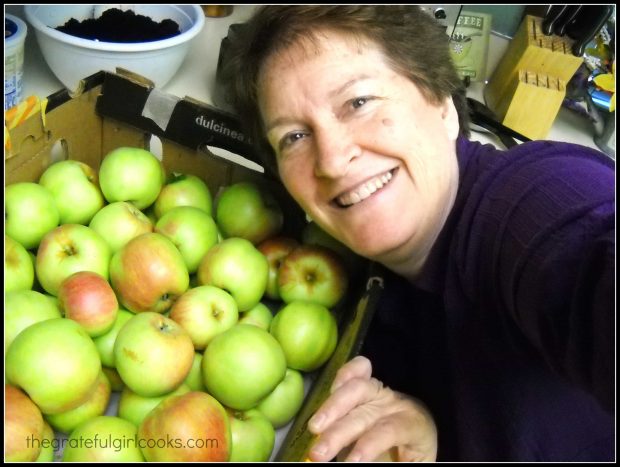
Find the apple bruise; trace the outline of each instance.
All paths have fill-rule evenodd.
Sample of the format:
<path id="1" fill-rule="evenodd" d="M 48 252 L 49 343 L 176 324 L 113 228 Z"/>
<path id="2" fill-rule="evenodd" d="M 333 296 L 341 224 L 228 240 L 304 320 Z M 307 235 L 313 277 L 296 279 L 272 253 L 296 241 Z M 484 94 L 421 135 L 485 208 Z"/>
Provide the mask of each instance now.
<path id="1" fill-rule="evenodd" d="M 141 363 L 141 362 L 139 359 L 137 354 L 133 351 L 124 347 L 123 346 L 122 351 L 128 358 L 129 358 L 134 361 Z"/>
<path id="2" fill-rule="evenodd" d="M 16 249 L 10 249 L 6 248 L 5 262 L 11 267 L 18 267 L 20 263 L 20 259 Z"/>

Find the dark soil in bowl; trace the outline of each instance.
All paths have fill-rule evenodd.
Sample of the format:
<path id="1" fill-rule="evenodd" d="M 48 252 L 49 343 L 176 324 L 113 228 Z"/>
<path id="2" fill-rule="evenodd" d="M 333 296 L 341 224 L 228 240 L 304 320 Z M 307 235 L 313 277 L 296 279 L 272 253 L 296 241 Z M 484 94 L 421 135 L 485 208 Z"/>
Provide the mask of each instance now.
<path id="1" fill-rule="evenodd" d="M 81 38 L 105 42 L 128 43 L 134 43 L 154 41 L 166 39 L 180 34 L 179 25 L 171 19 L 165 19 L 158 23 L 146 16 L 138 14 L 131 10 L 123 11 L 113 8 L 104 11 L 99 18 L 80 21 L 72 18 L 63 25 L 55 28 L 57 30 L 67 34 Z"/>

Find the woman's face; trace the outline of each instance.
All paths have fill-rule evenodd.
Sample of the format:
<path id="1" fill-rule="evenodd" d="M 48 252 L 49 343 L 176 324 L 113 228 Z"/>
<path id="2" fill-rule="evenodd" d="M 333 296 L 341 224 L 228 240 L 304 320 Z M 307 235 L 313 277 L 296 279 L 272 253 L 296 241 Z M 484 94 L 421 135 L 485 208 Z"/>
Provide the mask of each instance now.
<path id="1" fill-rule="evenodd" d="M 262 68 L 259 81 L 259 102 L 268 140 L 276 152 L 280 176 L 288 191 L 307 214 L 329 233 L 359 254 L 388 265 L 422 262 L 436 238 L 453 203 L 458 183 L 458 169 L 454 145 L 458 134 L 458 116 L 450 98 L 438 105 L 429 103 L 411 81 L 391 68 L 379 48 L 369 43 L 363 44 L 333 31 L 322 31 L 316 43 L 303 40 L 270 57 Z"/>

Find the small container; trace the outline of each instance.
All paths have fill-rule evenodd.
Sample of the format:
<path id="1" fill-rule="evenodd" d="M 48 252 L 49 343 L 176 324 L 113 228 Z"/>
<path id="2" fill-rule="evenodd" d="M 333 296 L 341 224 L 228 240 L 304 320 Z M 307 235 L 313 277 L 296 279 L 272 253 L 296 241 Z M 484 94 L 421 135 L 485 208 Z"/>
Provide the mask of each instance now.
<path id="1" fill-rule="evenodd" d="M 22 87 L 24 52 L 24 44 L 27 32 L 27 27 L 26 23 L 17 17 L 6 13 L 5 18 L 5 70 L 4 87 L 5 91 L 4 110 L 8 109 L 15 106 L 21 102 L 22 98 Z"/>
<path id="2" fill-rule="evenodd" d="M 206 17 L 224 17 L 228 16 L 232 14 L 234 10 L 234 5 L 201 5 Z"/>

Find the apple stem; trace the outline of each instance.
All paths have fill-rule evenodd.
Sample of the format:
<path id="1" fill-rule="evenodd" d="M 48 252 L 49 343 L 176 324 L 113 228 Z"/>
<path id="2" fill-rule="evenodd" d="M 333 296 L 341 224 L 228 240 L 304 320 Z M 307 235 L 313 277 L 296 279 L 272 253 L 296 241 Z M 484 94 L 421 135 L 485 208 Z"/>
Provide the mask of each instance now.
<path id="1" fill-rule="evenodd" d="M 67 256 L 71 256 L 75 255 L 76 251 L 74 247 L 70 245 L 65 245 L 64 247 L 63 245 L 63 250 L 66 254 Z"/>

